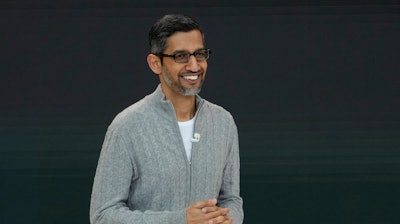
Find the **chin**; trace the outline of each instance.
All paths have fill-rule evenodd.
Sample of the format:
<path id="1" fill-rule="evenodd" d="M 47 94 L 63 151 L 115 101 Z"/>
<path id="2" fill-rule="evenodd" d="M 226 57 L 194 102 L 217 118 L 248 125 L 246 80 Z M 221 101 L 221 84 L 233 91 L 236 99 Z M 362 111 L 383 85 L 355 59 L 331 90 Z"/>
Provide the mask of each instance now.
<path id="1" fill-rule="evenodd" d="M 188 96 L 194 96 L 198 94 L 199 92 L 200 94 L 201 88 L 200 86 L 199 88 L 189 89 L 185 88 L 181 88 L 180 91 L 183 95 Z"/>

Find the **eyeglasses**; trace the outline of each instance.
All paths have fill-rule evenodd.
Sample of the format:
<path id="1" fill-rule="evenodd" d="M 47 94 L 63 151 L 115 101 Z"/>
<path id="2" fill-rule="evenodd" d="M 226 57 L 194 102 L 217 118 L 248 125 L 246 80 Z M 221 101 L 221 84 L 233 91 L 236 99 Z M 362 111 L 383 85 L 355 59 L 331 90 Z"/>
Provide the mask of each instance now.
<path id="1" fill-rule="evenodd" d="M 173 58 L 175 62 L 180 63 L 185 63 L 189 62 L 190 58 L 192 55 L 196 58 L 197 62 L 199 62 L 206 61 L 209 57 L 211 53 L 211 50 L 209 49 L 200 49 L 202 50 L 198 50 L 192 53 L 186 52 L 187 51 L 178 52 L 174 54 L 170 55 L 171 54 L 157 54 L 160 56 L 165 57 L 169 57 Z"/>

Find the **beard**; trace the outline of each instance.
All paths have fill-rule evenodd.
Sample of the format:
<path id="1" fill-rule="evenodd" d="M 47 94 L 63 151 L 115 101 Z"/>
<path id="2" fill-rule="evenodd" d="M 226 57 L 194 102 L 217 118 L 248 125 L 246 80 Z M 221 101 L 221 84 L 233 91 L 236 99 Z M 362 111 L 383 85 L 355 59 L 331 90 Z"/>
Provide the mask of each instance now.
<path id="1" fill-rule="evenodd" d="M 194 87 L 190 88 L 184 87 L 180 81 L 175 82 L 172 80 L 170 72 L 164 68 L 163 69 L 163 79 L 166 85 L 170 88 L 176 91 L 185 96 L 194 96 L 201 92 L 202 85 L 204 81 L 204 71 L 202 70 L 198 72 L 194 73 L 197 74 L 199 74 L 200 82 L 199 86 Z M 181 73 L 177 75 L 180 76 L 182 73 Z M 189 72 L 187 72 L 183 73 L 186 74 Z"/>

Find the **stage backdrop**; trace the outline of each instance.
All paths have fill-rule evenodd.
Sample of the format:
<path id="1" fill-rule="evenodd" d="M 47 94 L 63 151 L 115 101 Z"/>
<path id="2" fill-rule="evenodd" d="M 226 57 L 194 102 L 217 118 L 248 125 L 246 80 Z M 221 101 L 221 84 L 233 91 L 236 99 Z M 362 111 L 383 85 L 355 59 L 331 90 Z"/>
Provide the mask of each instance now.
<path id="1" fill-rule="evenodd" d="M 246 1 L 232 1 L 229 5 L 210 1 L 191 3 L 176 1 L 165 3 L 153 0 L 146 3 L 125 1 L 110 3 L 103 1 L 74 3 L 46 1 L 35 3 L 24 1 L 6 1 L 0 5 L 0 180 L 0 223 L 32 223 L 45 224 L 89 223 L 89 203 L 93 178 L 104 135 L 108 125 L 118 112 L 153 91 L 158 83 L 158 79 L 145 64 L 148 51 L 147 34 L 150 25 L 165 13 L 185 13 L 197 19 L 205 30 L 207 47 L 212 49 L 206 81 L 201 96 L 226 108 L 235 118 L 239 129 L 241 158 L 241 192 L 244 200 L 245 224 L 264 223 L 400 223 L 398 212 L 400 205 L 400 56 L 400 17 L 398 5 L 385 3 L 355 4 L 343 3 L 329 4 L 280 2 Z"/>

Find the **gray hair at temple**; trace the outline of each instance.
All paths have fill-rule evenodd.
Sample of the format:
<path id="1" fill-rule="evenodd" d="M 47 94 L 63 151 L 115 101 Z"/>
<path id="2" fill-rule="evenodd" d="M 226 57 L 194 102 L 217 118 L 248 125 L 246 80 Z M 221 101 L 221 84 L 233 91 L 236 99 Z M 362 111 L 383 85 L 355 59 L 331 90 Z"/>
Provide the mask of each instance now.
<path id="1" fill-rule="evenodd" d="M 188 32 L 194 30 L 198 30 L 201 32 L 203 39 L 203 44 L 205 44 L 204 38 L 204 34 L 198 23 L 191 18 L 187 16 L 179 14 L 169 14 L 171 15 L 166 15 L 157 21 L 151 28 L 149 32 L 150 53 L 155 54 L 159 54 L 163 53 L 167 47 L 167 38 L 171 36 L 177 32 Z"/>

